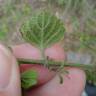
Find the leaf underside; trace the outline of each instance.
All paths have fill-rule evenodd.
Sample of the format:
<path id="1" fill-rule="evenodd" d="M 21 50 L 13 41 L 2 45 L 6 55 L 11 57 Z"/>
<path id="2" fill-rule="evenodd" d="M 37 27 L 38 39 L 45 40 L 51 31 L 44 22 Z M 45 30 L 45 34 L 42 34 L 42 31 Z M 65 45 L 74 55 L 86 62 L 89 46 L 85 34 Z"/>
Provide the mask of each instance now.
<path id="1" fill-rule="evenodd" d="M 37 72 L 36 72 L 33 70 L 28 70 L 24 72 L 21 74 L 21 82 L 22 80 L 21 84 L 22 88 L 27 89 L 33 86 L 37 83 L 37 79 L 38 75 L 37 77 Z"/>
<path id="2" fill-rule="evenodd" d="M 43 11 L 39 12 L 35 14 L 28 20 L 22 25 L 20 31 L 22 35 L 25 40 L 26 41 L 30 43 L 39 48 L 43 48 L 41 47 L 45 48 L 50 47 L 50 46 L 64 38 L 64 34 L 65 30 L 64 25 L 61 21 L 60 19 L 59 19 L 51 13 L 50 13 L 46 11 Z"/>

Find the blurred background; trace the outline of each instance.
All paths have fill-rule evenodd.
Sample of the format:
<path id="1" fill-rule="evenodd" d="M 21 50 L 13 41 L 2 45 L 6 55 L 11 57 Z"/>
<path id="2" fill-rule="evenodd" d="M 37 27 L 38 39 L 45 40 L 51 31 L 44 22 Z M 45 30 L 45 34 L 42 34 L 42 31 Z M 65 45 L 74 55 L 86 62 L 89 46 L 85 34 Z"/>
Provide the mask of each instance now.
<path id="1" fill-rule="evenodd" d="M 46 9 L 51 11 L 59 18 L 64 22 L 66 30 L 64 42 L 64 50 L 66 50 L 68 56 L 68 60 L 75 62 L 87 64 L 96 64 L 96 0 L 0 0 L 0 37 L 1 41 L 0 42 L 4 42 L 3 43 L 11 46 L 12 45 L 23 43 L 25 41 L 23 41 L 19 32 L 20 24 L 21 26 L 22 22 L 32 15 L 33 12 L 39 9 Z M 89 95 L 87 96 L 96 96 L 96 90 L 95 86 L 96 84 L 90 84 L 93 82 L 89 82 L 91 83 L 86 84 L 86 91 Z M 79 55 L 79 58 L 75 58 L 78 57 Z M 88 95 L 83 95 L 86 96 Z"/>

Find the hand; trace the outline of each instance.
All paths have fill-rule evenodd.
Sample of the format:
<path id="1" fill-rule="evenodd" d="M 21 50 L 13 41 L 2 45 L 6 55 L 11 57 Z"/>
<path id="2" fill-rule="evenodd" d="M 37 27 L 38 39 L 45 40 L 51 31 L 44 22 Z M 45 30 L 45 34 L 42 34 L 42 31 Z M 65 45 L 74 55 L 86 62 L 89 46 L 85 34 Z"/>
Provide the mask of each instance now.
<path id="1" fill-rule="evenodd" d="M 38 65 L 30 65 L 29 66 L 25 64 L 20 67 L 21 69 L 21 71 L 27 70 L 31 66 L 31 68 L 35 69 L 38 73 L 39 77 L 38 78 L 38 83 L 39 87 L 32 88 L 32 90 L 26 91 L 25 94 L 27 96 L 81 96 L 83 90 L 84 90 L 86 78 L 85 79 L 85 75 L 83 71 L 79 69 L 73 68 L 67 68 L 67 69 L 69 72 L 68 76 L 64 76 L 64 83 L 60 85 L 59 78 L 54 72 L 50 71 L 46 68 L 42 66 Z M 15 58 L 16 57 L 28 58 L 33 59 L 31 58 L 36 59 L 40 58 L 40 53 L 37 49 L 33 47 L 28 44 L 21 44 L 23 45 L 15 46 L 13 49 L 13 50 L 14 56 L 12 53 L 4 47 L 5 46 L 0 45 L 0 79 L 0 96 L 21 96 L 20 76 L 19 69 Z M 61 46 L 56 45 L 46 50 L 46 54 L 50 57 L 54 59 L 59 60 L 64 59 L 64 55 L 63 50 L 59 47 Z"/>

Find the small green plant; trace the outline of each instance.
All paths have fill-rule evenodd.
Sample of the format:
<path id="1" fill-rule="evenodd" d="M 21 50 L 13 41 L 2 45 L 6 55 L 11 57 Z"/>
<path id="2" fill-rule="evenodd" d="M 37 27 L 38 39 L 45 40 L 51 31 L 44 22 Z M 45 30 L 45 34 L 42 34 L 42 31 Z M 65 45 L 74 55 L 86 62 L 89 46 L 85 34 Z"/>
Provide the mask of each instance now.
<path id="1" fill-rule="evenodd" d="M 26 64 L 26 63 L 29 64 L 46 64 L 46 62 L 48 66 L 58 66 L 58 69 L 64 62 L 64 66 L 63 67 L 69 66 L 72 67 L 76 67 L 80 68 L 84 70 L 87 76 L 87 80 L 90 81 L 91 81 L 95 84 L 96 83 L 96 79 L 95 72 L 96 68 L 92 64 L 88 65 L 80 64 L 70 64 L 63 61 L 57 62 L 53 60 L 52 60 L 46 59 L 46 56 L 44 54 L 44 50 L 49 47 L 53 45 L 55 43 L 63 39 L 64 37 L 65 30 L 64 25 L 61 21 L 62 20 L 60 20 L 52 14 L 48 12 L 44 11 L 39 12 L 38 14 L 38 12 L 34 15 L 30 19 L 23 23 L 23 24 L 20 29 L 20 31 L 24 40 L 29 43 L 38 48 L 41 50 L 41 54 L 43 54 L 41 60 L 32 60 L 24 58 L 22 59 L 23 58 L 18 58 L 19 63 Z M 84 39 L 83 37 L 82 41 Z M 47 60 L 47 62 L 45 61 Z M 27 87 L 28 89 L 28 86 Z"/>
<path id="2" fill-rule="evenodd" d="M 51 13 L 47 11 L 39 11 L 41 12 L 37 12 L 31 16 L 31 18 L 24 22 L 21 27 L 20 30 L 21 33 L 24 40 L 34 46 L 38 48 L 39 49 L 40 49 L 42 57 L 42 64 L 44 64 L 44 66 L 49 66 L 47 58 L 45 55 L 45 49 L 60 41 L 64 39 L 64 35 L 65 31 L 64 25 L 61 21 L 61 20 L 56 17 L 56 16 Z"/>
<path id="3" fill-rule="evenodd" d="M 57 17 L 50 13 L 46 12 L 41 11 L 43 12 L 38 12 L 33 16 L 32 16 L 30 20 L 26 20 L 28 21 L 24 23 L 21 27 L 20 31 L 24 39 L 28 42 L 40 49 L 42 53 L 42 57 L 44 56 L 43 52 L 44 50 L 60 40 L 62 40 L 64 38 L 64 34 L 65 30 L 63 23 L 62 24 L 61 20 L 57 19 Z"/>

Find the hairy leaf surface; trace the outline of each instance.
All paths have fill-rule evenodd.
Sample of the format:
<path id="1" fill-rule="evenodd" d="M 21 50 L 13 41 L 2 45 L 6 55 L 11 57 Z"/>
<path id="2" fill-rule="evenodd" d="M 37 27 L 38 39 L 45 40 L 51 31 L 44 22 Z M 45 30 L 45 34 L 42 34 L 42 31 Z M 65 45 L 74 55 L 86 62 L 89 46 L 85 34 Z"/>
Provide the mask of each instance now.
<path id="1" fill-rule="evenodd" d="M 57 18 L 57 17 L 50 13 L 46 11 L 43 11 L 39 12 L 33 15 L 29 20 L 25 21 L 26 22 L 22 25 L 20 30 L 23 37 L 26 41 L 32 44 L 37 47 L 42 49 L 42 48 L 44 49 L 51 46 L 53 44 L 59 41 L 64 38 L 64 34 L 65 30 L 64 25 L 61 21 L 61 20 Z"/>

